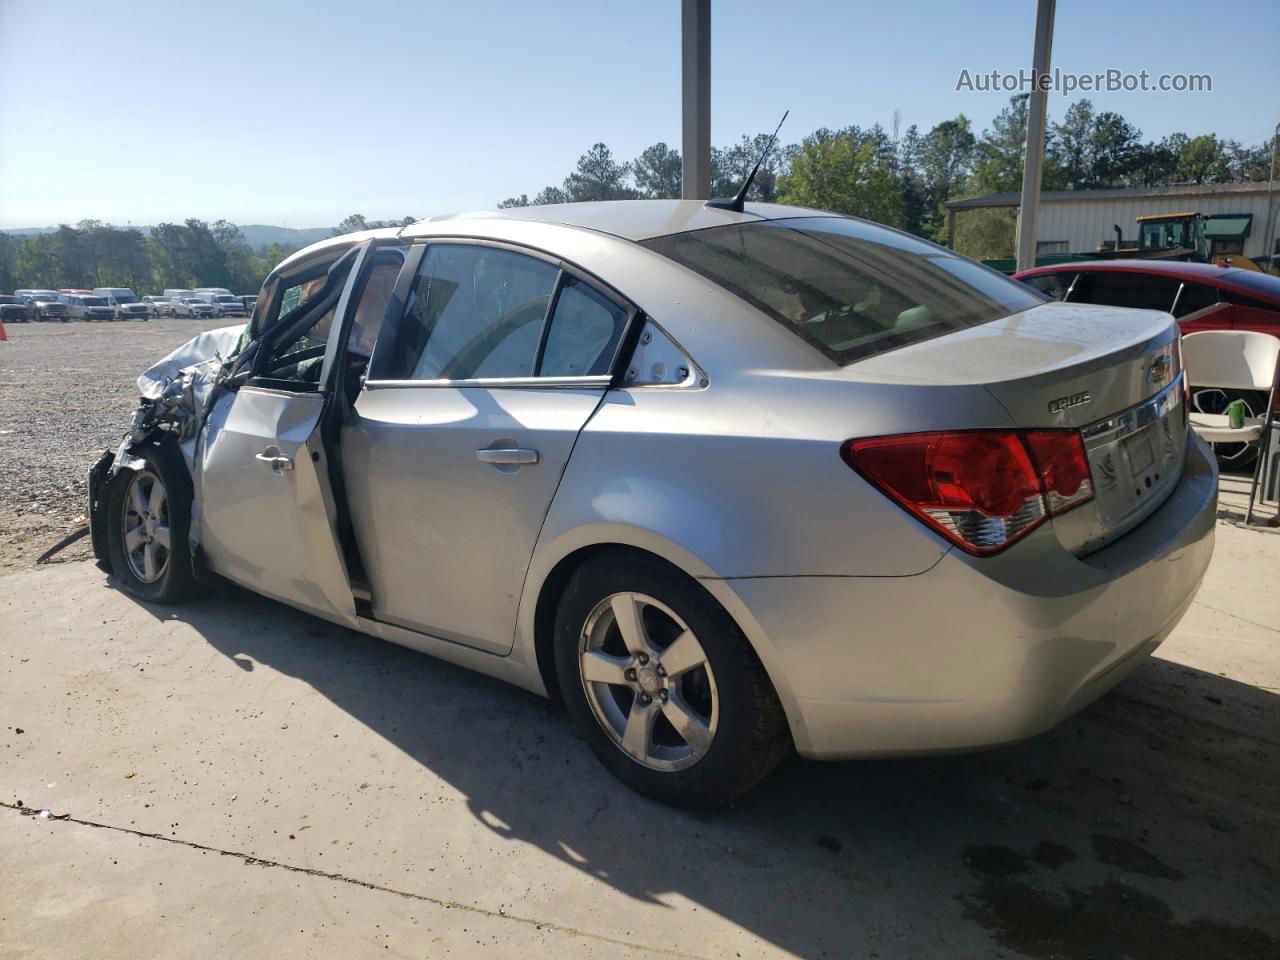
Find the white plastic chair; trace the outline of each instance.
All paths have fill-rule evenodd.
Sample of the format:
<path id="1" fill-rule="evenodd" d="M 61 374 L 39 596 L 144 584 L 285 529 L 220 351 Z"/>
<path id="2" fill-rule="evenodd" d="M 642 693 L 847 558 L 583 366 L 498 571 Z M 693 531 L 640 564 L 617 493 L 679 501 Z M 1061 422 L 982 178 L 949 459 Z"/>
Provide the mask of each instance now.
<path id="1" fill-rule="evenodd" d="M 1271 420 L 1280 373 L 1280 338 L 1255 331 L 1204 331 L 1185 335 L 1181 341 L 1183 362 L 1189 380 L 1197 388 L 1219 388 L 1225 390 L 1267 391 L 1268 398 L 1261 416 L 1246 416 L 1243 426 L 1232 429 L 1227 413 L 1213 414 L 1190 412 L 1189 421 L 1193 430 L 1209 443 L 1253 442 L 1261 440 Z M 1265 455 L 1265 449 L 1259 452 L 1245 523 L 1250 521 L 1261 468 Z"/>

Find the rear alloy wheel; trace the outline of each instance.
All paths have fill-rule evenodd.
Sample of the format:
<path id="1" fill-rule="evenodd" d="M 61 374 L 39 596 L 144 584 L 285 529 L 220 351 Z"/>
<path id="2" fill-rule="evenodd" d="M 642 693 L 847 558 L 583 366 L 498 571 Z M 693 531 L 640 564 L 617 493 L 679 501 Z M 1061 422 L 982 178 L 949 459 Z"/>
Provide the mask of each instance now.
<path id="1" fill-rule="evenodd" d="M 706 754 L 715 736 L 720 705 L 714 676 L 697 636 L 666 605 L 642 593 L 616 593 L 600 601 L 587 619 L 583 632 L 580 666 L 586 698 L 598 723 L 618 747 L 636 762 L 655 771 L 674 771 L 692 766 Z"/>
<path id="2" fill-rule="evenodd" d="M 764 778 L 790 750 L 789 730 L 778 698 L 755 653 L 730 618 L 701 585 L 655 558 L 621 552 L 584 563 L 569 580 L 557 615 L 555 641 L 556 669 L 562 696 L 578 730 L 605 767 L 631 787 L 664 803 L 704 809 L 734 800 Z"/>
<path id="3" fill-rule="evenodd" d="M 191 502 L 191 483 L 183 461 L 174 444 L 148 448 L 140 454 L 146 465 L 136 470 L 122 470 L 112 479 L 108 499 L 108 541 L 113 573 L 126 591 L 148 601 L 166 603 L 183 600 L 191 593 L 194 584 L 188 542 Z"/>

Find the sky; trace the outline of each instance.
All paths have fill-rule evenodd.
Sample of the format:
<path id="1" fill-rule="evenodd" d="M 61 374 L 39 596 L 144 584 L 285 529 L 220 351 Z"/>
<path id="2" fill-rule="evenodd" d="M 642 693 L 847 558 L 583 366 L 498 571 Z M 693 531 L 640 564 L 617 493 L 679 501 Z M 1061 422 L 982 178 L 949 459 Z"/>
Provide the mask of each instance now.
<path id="1" fill-rule="evenodd" d="M 506 197 L 559 183 L 591 144 L 602 140 L 623 161 L 659 140 L 680 147 L 680 0 L 416 0 L 0 0 L 0 229 L 84 220 L 145 224 L 195 217 L 302 227 L 331 225 L 352 212 L 377 220 L 492 207 Z M 819 127 L 902 123 L 922 129 L 963 112 L 981 132 L 1009 95 L 955 89 L 960 75 L 1029 68 L 1035 11 L 1033 0 L 863 2 L 859 0 L 712 0 L 712 141 L 719 146 L 773 127 L 785 109 L 792 111 L 780 139 L 793 143 Z M 1121 4 L 1110 0 L 1060 0 L 1055 27 L 1053 65 L 1081 74 L 1107 70 L 1210 73 L 1212 93 L 1090 93 L 1097 109 L 1116 110 L 1154 139 L 1175 131 L 1209 133 L 1254 145 L 1267 139 L 1276 120 L 1274 92 L 1280 86 L 1279 27 L 1271 14 L 1189 0 Z M 1060 117 L 1070 99 L 1050 94 L 1050 120 Z"/>

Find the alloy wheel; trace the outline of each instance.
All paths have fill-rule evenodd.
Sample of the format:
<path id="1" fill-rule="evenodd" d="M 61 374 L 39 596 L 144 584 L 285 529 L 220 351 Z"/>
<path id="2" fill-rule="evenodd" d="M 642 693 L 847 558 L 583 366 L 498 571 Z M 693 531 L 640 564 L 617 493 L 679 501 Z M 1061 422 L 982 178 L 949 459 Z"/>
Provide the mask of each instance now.
<path id="1" fill-rule="evenodd" d="M 615 593 L 599 602 L 584 622 L 579 653 L 580 673 L 587 700 L 596 719 L 615 745 L 635 761 L 653 770 L 666 771 L 686 769 L 704 757 L 713 743 L 719 719 L 719 698 L 711 666 L 697 637 L 671 609 L 651 596 L 638 593 Z"/>
<path id="2" fill-rule="evenodd" d="M 171 553 L 171 533 L 169 519 L 168 501 L 164 487 L 158 476 L 149 470 L 141 470 L 134 474 L 125 493 L 122 514 L 124 553 L 132 574 L 144 583 L 155 583 L 163 577 L 167 569 Z"/>

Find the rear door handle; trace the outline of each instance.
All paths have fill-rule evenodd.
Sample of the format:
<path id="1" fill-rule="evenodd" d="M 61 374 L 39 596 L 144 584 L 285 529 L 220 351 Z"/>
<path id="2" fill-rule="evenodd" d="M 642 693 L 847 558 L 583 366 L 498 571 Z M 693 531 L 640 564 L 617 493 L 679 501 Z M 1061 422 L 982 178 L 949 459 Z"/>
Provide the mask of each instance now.
<path id="1" fill-rule="evenodd" d="M 539 460 L 539 454 L 537 450 L 528 448 L 484 448 L 476 450 L 476 458 L 482 462 L 499 465 L 521 465 L 536 464 Z"/>

